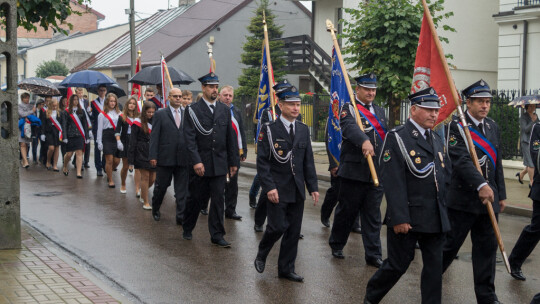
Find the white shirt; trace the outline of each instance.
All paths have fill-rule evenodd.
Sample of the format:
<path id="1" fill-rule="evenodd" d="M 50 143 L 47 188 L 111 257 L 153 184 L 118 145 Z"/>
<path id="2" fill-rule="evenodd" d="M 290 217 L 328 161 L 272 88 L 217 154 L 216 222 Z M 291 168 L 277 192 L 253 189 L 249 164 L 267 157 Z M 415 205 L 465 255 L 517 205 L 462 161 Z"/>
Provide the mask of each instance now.
<path id="1" fill-rule="evenodd" d="M 422 127 L 411 118 L 410 120 L 413 125 L 417 128 L 420 133 L 424 138 L 425 140 L 426 138 L 425 133 L 426 129 Z"/>
<path id="2" fill-rule="evenodd" d="M 97 105 L 98 105 L 101 110 L 103 110 L 104 102 L 105 99 L 103 98 L 97 97 L 95 100 Z"/>
<path id="3" fill-rule="evenodd" d="M 472 120 L 475 125 L 475 127 L 479 127 L 477 126 L 481 123 L 483 124 L 482 133 L 486 134 L 485 133 L 485 128 L 484 130 L 485 125 L 484 123 L 484 119 L 483 119 L 480 121 L 479 121 L 470 115 L 470 114 L 468 111 L 466 112 L 470 119 Z"/>
<path id="4" fill-rule="evenodd" d="M 113 129 L 113 127 L 108 119 L 101 113 L 100 113 L 98 117 L 97 141 L 98 142 L 102 142 L 102 136 L 103 130 L 108 129 Z M 107 113 L 115 125 L 117 125 L 118 124 L 119 114 L 114 110 L 112 110 Z"/>
<path id="5" fill-rule="evenodd" d="M 177 119 L 175 118 L 175 114 L 177 111 L 180 117 L 180 125 L 182 122 L 182 109 L 183 111 L 182 107 L 179 107 L 176 109 L 173 107 L 169 105 L 169 107 L 172 113 L 174 119 Z"/>
<path id="6" fill-rule="evenodd" d="M 213 115 L 213 111 L 212 107 L 209 106 L 213 105 L 215 109 L 216 104 L 216 101 L 215 101 L 212 103 L 208 101 L 203 97 L 204 98 L 202 98 L 209 108 Z"/>
<path id="7" fill-rule="evenodd" d="M 295 127 L 295 121 L 292 122 L 286 119 L 281 115 L 280 114 L 279 118 L 285 127 L 285 130 L 286 128 L 287 132 L 290 132 L 290 126 L 292 123 L 293 129 L 293 134 L 296 134 Z"/>

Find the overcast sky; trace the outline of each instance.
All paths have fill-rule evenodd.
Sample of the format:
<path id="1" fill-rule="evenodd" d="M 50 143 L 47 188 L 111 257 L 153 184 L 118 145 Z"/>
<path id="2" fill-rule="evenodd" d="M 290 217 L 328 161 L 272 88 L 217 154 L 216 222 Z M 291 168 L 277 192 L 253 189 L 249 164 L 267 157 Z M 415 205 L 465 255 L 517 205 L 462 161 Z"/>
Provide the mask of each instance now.
<path id="1" fill-rule="evenodd" d="M 103 28 L 118 24 L 127 23 L 129 18 L 125 13 L 125 9 L 129 9 L 130 0 L 92 0 L 90 5 L 92 8 L 105 15 L 105 20 L 101 21 L 98 28 Z M 167 9 L 168 5 L 177 6 L 179 0 L 135 0 L 136 20 L 149 17 L 150 16 L 160 9 Z M 311 6 L 311 1 L 302 1 L 310 10 Z"/>

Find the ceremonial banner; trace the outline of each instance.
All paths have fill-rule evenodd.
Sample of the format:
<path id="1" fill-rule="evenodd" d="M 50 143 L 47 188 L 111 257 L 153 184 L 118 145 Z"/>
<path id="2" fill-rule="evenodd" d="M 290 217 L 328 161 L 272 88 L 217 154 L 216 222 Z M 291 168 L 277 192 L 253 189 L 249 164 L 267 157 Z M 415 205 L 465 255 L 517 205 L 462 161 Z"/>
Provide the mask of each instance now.
<path id="1" fill-rule="evenodd" d="M 261 68 L 260 81 L 258 95 L 257 105 L 256 110 L 256 118 L 258 121 L 256 138 L 260 137 L 259 136 L 261 126 L 260 123 L 263 110 L 267 108 L 271 107 L 271 94 L 273 94 L 273 90 L 271 90 L 274 82 L 273 73 L 272 67 L 268 65 L 267 56 L 266 54 L 267 50 L 266 45 L 263 41 L 262 52 Z"/>
<path id="2" fill-rule="evenodd" d="M 436 90 L 441 102 L 441 107 L 436 125 L 443 123 L 450 117 L 455 110 L 456 106 L 445 70 L 445 65 L 442 61 L 432 34 L 425 14 L 424 12 L 421 28 L 416 56 L 412 87 L 410 93 L 415 93 L 431 86 Z"/>
<path id="3" fill-rule="evenodd" d="M 337 164 L 339 164 L 340 158 L 340 150 L 342 139 L 341 128 L 340 130 L 339 114 L 343 104 L 349 102 L 350 99 L 340 63 L 334 48 L 332 48 L 332 62 L 331 83 L 330 87 L 331 97 L 329 105 L 327 124 L 327 137 L 328 151 Z"/>
<path id="4" fill-rule="evenodd" d="M 132 89 L 131 96 L 137 95 L 137 106 L 140 114 L 141 110 L 142 111 L 141 92 L 141 86 L 140 84 L 132 83 Z M 140 70 L 140 52 L 139 50 L 139 55 L 137 59 L 136 66 L 135 74 L 137 74 Z"/>
<path id="5" fill-rule="evenodd" d="M 163 108 L 166 107 L 168 95 L 170 90 L 172 89 L 172 82 L 170 78 L 166 62 L 164 57 L 162 54 L 161 62 L 161 66 L 162 86 L 162 96 L 163 100 L 162 105 Z"/>

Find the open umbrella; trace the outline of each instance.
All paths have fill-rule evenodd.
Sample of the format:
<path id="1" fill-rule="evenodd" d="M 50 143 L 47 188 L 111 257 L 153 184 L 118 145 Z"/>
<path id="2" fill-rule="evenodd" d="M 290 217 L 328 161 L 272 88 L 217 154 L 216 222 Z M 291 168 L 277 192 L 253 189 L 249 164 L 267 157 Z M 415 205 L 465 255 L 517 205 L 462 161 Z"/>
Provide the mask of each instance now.
<path id="1" fill-rule="evenodd" d="M 538 95 L 531 95 L 521 96 L 516 98 L 509 103 L 508 104 L 509 106 L 518 107 L 522 107 L 529 104 L 533 104 L 537 105 L 540 104 L 540 95 L 536 94 Z"/>
<path id="2" fill-rule="evenodd" d="M 127 95 L 125 91 L 117 84 L 116 83 L 114 84 L 105 86 L 107 87 L 107 93 L 114 93 L 119 98 Z M 98 93 L 97 91 L 98 87 L 91 87 L 86 90 L 89 92 L 97 95 Z"/>
<path id="3" fill-rule="evenodd" d="M 157 65 L 144 68 L 132 77 L 128 82 L 143 85 L 156 85 L 162 83 L 161 70 L 161 66 Z M 168 69 L 171 80 L 173 84 L 182 85 L 187 85 L 195 81 L 189 75 L 182 71 L 173 67 L 169 67 Z"/>
<path id="4" fill-rule="evenodd" d="M 113 79 L 106 75 L 100 72 L 91 70 L 84 70 L 72 74 L 66 77 L 60 84 L 61 86 L 68 87 L 79 87 L 88 88 L 97 87 L 101 85 L 111 85 L 117 83 Z"/>
<path id="5" fill-rule="evenodd" d="M 59 91 L 53 83 L 45 79 L 36 77 L 30 77 L 32 78 L 27 78 L 18 83 L 18 88 L 23 89 L 41 96 L 56 96 L 61 95 Z"/>

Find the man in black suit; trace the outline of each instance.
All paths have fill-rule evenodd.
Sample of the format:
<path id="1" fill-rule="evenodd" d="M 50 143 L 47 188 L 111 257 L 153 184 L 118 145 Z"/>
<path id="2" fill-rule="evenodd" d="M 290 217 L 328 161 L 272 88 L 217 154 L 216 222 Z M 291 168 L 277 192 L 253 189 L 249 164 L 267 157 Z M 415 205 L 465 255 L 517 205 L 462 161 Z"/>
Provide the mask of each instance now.
<path id="1" fill-rule="evenodd" d="M 189 157 L 196 177 L 190 183 L 189 188 L 190 194 L 193 198 L 193 203 L 187 203 L 183 227 L 184 231 L 183 237 L 189 241 L 192 237 L 192 231 L 196 224 L 203 202 L 203 198 L 210 192 L 211 200 L 211 206 L 208 219 L 208 224 L 212 243 L 225 248 L 230 247 L 230 243 L 224 239 L 225 232 L 224 225 L 224 192 L 227 173 L 231 178 L 236 175 L 239 163 L 238 147 L 234 130 L 232 124 L 230 109 L 223 103 L 217 102 L 219 79 L 214 73 L 210 73 L 198 79 L 202 84 L 203 97 L 198 101 L 186 107 L 185 135 Z"/>
<path id="2" fill-rule="evenodd" d="M 429 304 L 441 303 L 442 277 L 442 252 L 445 234 L 450 228 L 445 202 L 447 176 L 443 173 L 448 162 L 443 141 L 437 133 L 432 131 L 438 116 L 440 105 L 438 97 L 431 87 L 408 96 L 411 103 L 410 117 L 404 126 L 397 127 L 388 133 L 380 160 L 380 170 L 382 179 L 386 185 L 392 186 L 385 188 L 387 207 L 385 219 L 388 228 L 387 237 L 388 257 L 368 282 L 364 303 L 379 303 L 405 272 L 415 257 L 415 244 L 419 242 L 422 255 L 423 265 L 421 284 L 422 303 Z"/>
<path id="3" fill-rule="evenodd" d="M 97 126 L 97 122 L 99 114 L 103 111 L 105 100 L 105 96 L 107 92 L 107 87 L 104 85 L 100 85 L 98 88 L 98 96 L 95 100 L 91 102 L 89 107 L 87 107 L 87 114 L 89 115 L 92 126 Z M 102 155 L 102 152 L 98 148 L 96 141 L 97 137 L 97 127 L 93 127 L 92 132 L 94 140 L 94 161 L 97 172 L 97 176 L 103 176 L 103 171 L 102 171 L 105 166 L 105 155 Z"/>
<path id="4" fill-rule="evenodd" d="M 225 86 L 221 88 L 219 97 L 221 102 L 228 106 L 231 112 L 231 116 L 239 150 L 239 155 L 240 161 L 245 161 L 247 154 L 247 145 L 242 116 L 242 112 L 235 108 L 232 102 L 234 97 L 234 90 L 232 86 Z M 241 220 L 243 216 L 237 215 L 236 209 L 238 194 L 238 173 L 234 177 L 229 177 L 229 181 L 226 185 L 225 190 L 225 217 L 230 219 Z"/>
<path id="5" fill-rule="evenodd" d="M 169 106 L 165 108 L 158 110 L 153 117 L 152 130 L 150 138 L 150 148 L 149 155 L 150 163 L 153 167 L 157 166 L 156 179 L 152 201 L 152 213 L 154 220 L 160 221 L 160 207 L 171 181 L 174 176 L 174 186 L 176 205 L 176 221 L 177 225 L 182 225 L 184 217 L 184 212 L 188 191 L 188 177 L 189 170 L 188 158 L 184 133 L 184 111 L 181 106 L 182 94 L 181 90 L 177 88 L 170 89 L 168 98 Z"/>
<path id="6" fill-rule="evenodd" d="M 380 107 L 373 104 L 376 95 L 377 79 L 373 72 L 357 77 L 356 98 L 357 109 L 354 109 L 351 103 L 344 104 L 340 114 L 340 125 L 342 132 L 342 143 L 340 157 L 340 164 L 337 172 L 340 182 L 339 202 L 335 212 L 333 224 L 329 242 L 334 258 L 344 259 L 343 249 L 347 242 L 350 233 L 359 211 L 366 264 L 379 268 L 382 263 L 382 257 L 380 235 L 381 223 L 380 206 L 383 194 L 382 182 L 377 188 L 373 183 L 371 174 L 366 157 L 370 154 L 375 161 L 380 155 L 387 128 L 384 110 Z M 361 115 L 361 121 L 364 127 L 364 133 L 356 123 L 356 115 Z M 374 161 L 376 170 L 379 176 L 378 163 Z"/>
<path id="7" fill-rule="evenodd" d="M 540 123 L 535 123 L 532 128 L 529 147 L 534 166 L 534 174 L 533 183 L 529 195 L 533 202 L 533 212 L 530 224 L 523 229 L 509 257 L 512 278 L 513 277 L 518 280 L 526 280 L 526 279 L 522 272 L 521 267 L 527 258 L 532 252 L 540 240 L 540 170 L 540 152 Z M 540 293 L 538 296 L 538 300 L 540 303 Z"/>
<path id="8" fill-rule="evenodd" d="M 467 141 L 459 119 L 455 116 L 449 125 L 447 140 L 448 151 L 453 167 L 450 186 L 447 199 L 449 217 L 452 229 L 448 234 L 444 247 L 443 260 L 444 271 L 448 268 L 456 256 L 470 230 L 472 243 L 472 260 L 477 303 L 499 303 L 496 295 L 494 282 L 496 261 L 497 243 L 493 228 L 485 204 L 491 204 L 496 215 L 505 208 L 506 193 L 500 149 L 500 132 L 496 123 L 488 117 L 492 97 L 490 88 L 485 81 L 481 80 L 461 91 L 466 98 L 467 109 L 465 117 L 474 140 L 475 149 L 482 169 L 482 174 L 478 171 L 471 159 L 467 146 Z M 476 145 L 482 145 L 481 149 Z"/>
<path id="9" fill-rule="evenodd" d="M 278 265 L 278 277 L 302 283 L 303 278 L 295 273 L 295 262 L 303 215 L 306 186 L 316 205 L 319 197 L 313 154 L 308 127 L 303 123 L 296 121 L 300 110 L 300 97 L 294 86 L 288 86 L 282 89 L 277 88 L 280 84 L 273 87 L 279 99 L 279 105 L 282 113 L 276 121 L 263 125 L 258 140 L 257 171 L 262 187 L 262 193 L 268 197 L 267 203 L 268 225 L 259 245 L 257 256 L 254 263 L 257 271 L 261 273 L 264 271 L 267 256 L 275 243 L 282 237 Z"/>

